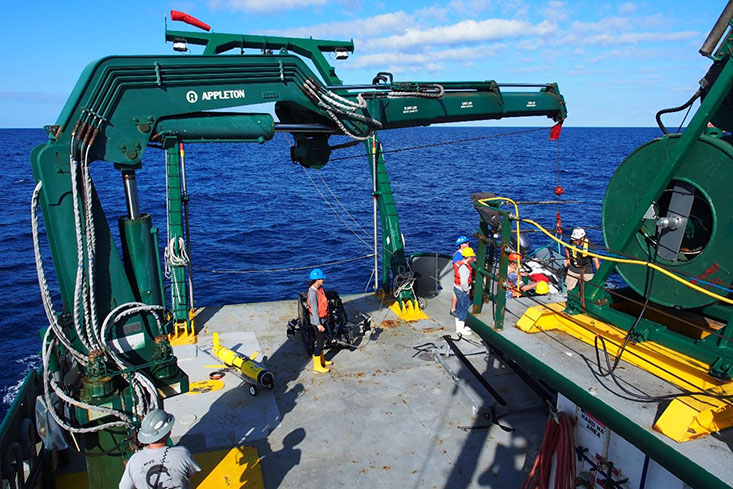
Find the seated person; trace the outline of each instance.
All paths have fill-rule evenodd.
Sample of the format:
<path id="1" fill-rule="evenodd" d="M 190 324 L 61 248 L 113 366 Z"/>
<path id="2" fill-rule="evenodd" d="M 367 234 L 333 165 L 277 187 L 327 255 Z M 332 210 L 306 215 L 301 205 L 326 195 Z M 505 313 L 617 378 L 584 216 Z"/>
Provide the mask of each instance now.
<path id="1" fill-rule="evenodd" d="M 539 282 L 534 282 L 527 284 L 518 285 L 520 276 L 529 276 L 529 274 L 525 272 L 518 272 L 518 265 L 517 260 L 522 257 L 514 253 L 509 254 L 509 262 L 507 271 L 506 294 L 506 298 L 509 299 L 515 297 L 520 297 L 522 293 L 536 288 Z"/>

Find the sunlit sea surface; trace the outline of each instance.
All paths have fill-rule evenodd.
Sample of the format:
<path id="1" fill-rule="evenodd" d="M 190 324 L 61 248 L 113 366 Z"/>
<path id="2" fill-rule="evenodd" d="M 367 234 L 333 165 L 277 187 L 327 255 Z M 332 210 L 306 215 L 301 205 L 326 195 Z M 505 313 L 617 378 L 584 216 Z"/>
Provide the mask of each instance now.
<path id="1" fill-rule="evenodd" d="M 194 267 L 196 307 L 293 298 L 306 287 L 308 269 L 322 264 L 363 257 L 372 253 L 372 182 L 364 148 L 360 145 L 334 152 L 331 162 L 322 170 L 307 170 L 290 162 L 290 137 L 280 134 L 267 144 L 190 144 L 185 151 L 190 198 L 191 256 Z M 433 127 L 386 131 L 380 134 L 408 252 L 452 252 L 454 239 L 460 234 L 472 235 L 478 225 L 478 215 L 471 206 L 471 192 L 489 191 L 521 201 L 545 201 L 555 199 L 553 191 L 559 182 L 565 189 L 562 199 L 583 202 L 559 207 L 565 227 L 587 226 L 591 240 L 601 244 L 600 217 L 604 192 L 613 172 L 630 152 L 660 134 L 657 128 L 564 128 L 559 143 L 548 141 L 548 129 L 472 127 Z M 28 370 L 39 367 L 40 330 L 47 322 L 40 300 L 33 254 L 30 219 L 30 200 L 34 184 L 29 161 L 30 150 L 47 139 L 41 129 L 0 129 L 2 209 L 0 213 L 0 296 L 5 313 L 0 324 L 0 358 L 5 359 L 0 374 L 0 415 L 4 415 Z M 152 214 L 154 223 L 161 231 L 161 257 L 165 241 L 164 163 L 162 150 L 149 148 L 137 176 L 141 211 Z M 121 175 L 109 162 L 93 163 L 93 179 L 114 233 L 117 217 L 126 214 Z M 363 258 L 324 267 L 329 286 L 343 294 L 368 290 L 374 259 Z M 523 206 L 522 215 L 554 228 L 557 206 Z M 55 283 L 48 245 L 44 249 L 45 267 Z M 206 270 L 252 272 L 258 273 L 215 273 Z M 533 235 L 535 247 L 546 243 Z M 332 144 L 346 141 L 333 137 Z"/>

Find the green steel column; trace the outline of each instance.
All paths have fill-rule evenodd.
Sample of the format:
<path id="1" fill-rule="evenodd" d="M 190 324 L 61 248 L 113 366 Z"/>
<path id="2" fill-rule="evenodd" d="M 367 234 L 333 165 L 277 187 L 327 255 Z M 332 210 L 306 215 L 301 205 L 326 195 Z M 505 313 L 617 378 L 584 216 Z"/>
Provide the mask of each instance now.
<path id="1" fill-rule="evenodd" d="M 500 253 L 496 291 L 494 298 L 496 310 L 495 309 L 494 326 L 494 330 L 502 330 L 504 321 L 506 305 L 506 283 L 508 275 L 507 271 L 509 262 L 507 253 L 505 253 L 506 247 L 510 242 L 511 236 L 511 222 L 508 218 L 508 213 L 497 209 L 502 215 Z"/>
<path id="2" fill-rule="evenodd" d="M 160 264 L 157 258 L 157 235 L 153 234 L 152 218 L 149 214 L 145 214 L 136 219 L 119 219 L 119 226 L 125 267 L 131 284 L 137 300 L 150 305 L 163 305 L 163 291 L 161 287 L 161 275 Z"/>
<path id="3" fill-rule="evenodd" d="M 168 240 L 169 254 L 180 255 L 181 249 L 179 244 L 184 235 L 182 204 L 183 200 L 181 188 L 181 169 L 180 160 L 181 156 L 178 141 L 174 139 L 167 139 L 164 145 L 166 149 L 166 187 L 168 230 Z M 189 322 L 186 276 L 185 266 L 177 265 L 170 265 L 171 293 L 171 308 L 173 312 L 175 322 Z"/>
<path id="4" fill-rule="evenodd" d="M 382 240 L 382 263 L 381 290 L 386 291 L 391 289 L 389 275 L 390 269 L 394 276 L 407 271 L 409 267 L 405 259 L 404 246 L 399 224 L 399 219 L 383 155 L 382 148 L 375 134 L 364 142 L 368 155 L 374 181 L 375 195 L 381 222 Z M 398 300 L 414 300 L 410 291 L 403 291 Z"/>

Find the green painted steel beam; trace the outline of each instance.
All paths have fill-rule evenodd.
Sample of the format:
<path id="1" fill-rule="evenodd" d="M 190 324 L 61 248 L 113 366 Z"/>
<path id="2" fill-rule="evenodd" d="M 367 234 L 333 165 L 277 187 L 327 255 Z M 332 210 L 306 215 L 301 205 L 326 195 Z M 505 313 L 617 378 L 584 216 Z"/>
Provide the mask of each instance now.
<path id="1" fill-rule="evenodd" d="M 165 142 L 166 150 L 166 188 L 168 232 L 167 237 L 167 245 L 170 253 L 180 256 L 182 251 L 180 244 L 184 242 L 183 199 L 181 185 L 181 161 L 179 143 L 175 138 L 168 138 Z M 186 266 L 170 264 L 171 308 L 175 322 L 184 322 L 188 325 L 190 324 L 186 274 Z"/>
<path id="2" fill-rule="evenodd" d="M 380 217 L 382 241 L 381 291 L 391 291 L 390 271 L 393 277 L 410 270 L 406 260 L 402 234 L 400 228 L 399 219 L 381 144 L 376 134 L 363 142 L 367 153 L 374 185 L 374 197 L 376 198 L 378 211 Z M 398 299 L 403 300 L 415 300 L 408 291 L 403 291 Z"/>
<path id="3" fill-rule="evenodd" d="M 326 52 L 347 51 L 353 53 L 354 49 L 353 41 L 342 41 L 320 40 L 309 38 L 298 38 L 235 34 L 194 32 L 188 31 L 166 31 L 166 42 L 182 41 L 193 44 L 206 46 L 203 55 L 211 55 L 220 54 L 233 49 L 239 49 L 240 53 L 245 49 L 259 49 L 263 51 L 277 51 L 282 49 L 293 52 L 310 59 L 323 79 L 330 85 L 342 84 L 341 80 L 336 76 L 335 70 L 321 53 Z"/>

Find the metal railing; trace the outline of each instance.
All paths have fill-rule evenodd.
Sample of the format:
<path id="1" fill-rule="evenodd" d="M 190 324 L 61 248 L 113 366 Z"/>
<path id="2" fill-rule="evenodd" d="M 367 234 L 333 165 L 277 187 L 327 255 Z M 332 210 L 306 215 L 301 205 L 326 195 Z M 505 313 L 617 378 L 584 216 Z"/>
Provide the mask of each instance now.
<path id="1" fill-rule="evenodd" d="M 43 450 L 42 442 L 36 430 L 35 417 L 35 403 L 37 396 L 42 393 L 42 378 L 38 371 L 32 370 L 26 377 L 17 395 L 0 426 L 0 465 L 2 476 L 2 489 L 51 488 L 55 486 L 50 459 L 50 454 Z"/>

